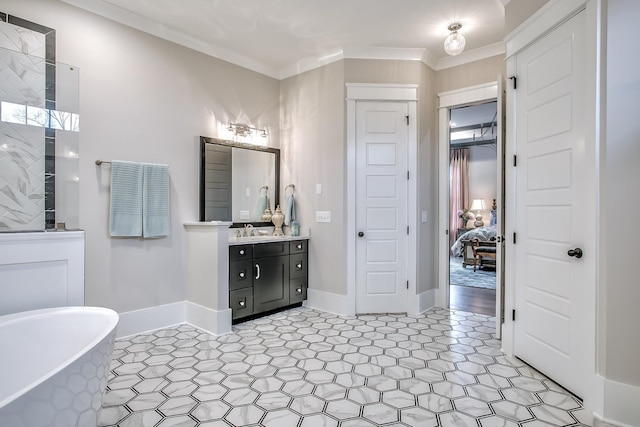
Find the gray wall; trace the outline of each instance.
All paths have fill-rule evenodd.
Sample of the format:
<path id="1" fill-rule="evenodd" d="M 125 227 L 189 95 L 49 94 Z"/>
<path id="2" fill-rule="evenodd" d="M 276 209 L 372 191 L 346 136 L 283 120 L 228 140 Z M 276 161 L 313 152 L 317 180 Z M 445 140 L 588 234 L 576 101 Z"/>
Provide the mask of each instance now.
<path id="1" fill-rule="evenodd" d="M 339 61 L 281 81 L 282 185 L 294 184 L 296 188 L 297 213 L 301 227 L 309 227 L 311 231 L 309 266 L 309 288 L 339 294 L 346 294 L 346 165 L 344 64 Z M 315 223 L 315 213 L 319 210 L 331 212 L 331 223 Z M 322 184 L 322 195 L 316 195 L 316 184 Z"/>
<path id="2" fill-rule="evenodd" d="M 504 55 L 498 55 L 491 57 L 439 71 L 436 74 L 436 85 L 437 93 L 444 92 L 476 85 L 491 82 L 495 82 L 498 74 L 501 74 L 504 79 L 506 72 L 506 65 Z"/>
<path id="3" fill-rule="evenodd" d="M 638 248 L 637 216 L 640 211 L 640 200 L 637 196 L 636 186 L 640 181 L 640 169 L 637 164 L 640 159 L 640 122 L 635 108 L 640 98 L 640 77 L 637 70 L 640 65 L 640 45 L 636 42 L 640 37 L 640 28 L 635 21 L 640 14 L 640 2 L 633 0 L 608 0 L 606 88 L 606 139 L 601 153 L 604 157 L 603 173 L 601 178 L 600 226 L 601 246 L 600 253 L 599 314 L 599 370 L 607 379 L 640 387 L 640 366 L 637 361 L 640 350 L 640 337 L 636 325 L 640 324 L 640 288 L 634 258 Z"/>
<path id="4" fill-rule="evenodd" d="M 436 148 L 434 72 L 418 61 L 398 61 L 347 59 L 283 80 L 281 84 L 283 166 L 283 185 L 295 183 L 301 226 L 311 228 L 310 288 L 343 295 L 347 293 L 346 272 L 346 176 L 347 172 L 345 118 L 345 83 L 383 83 L 418 84 L 420 88 L 419 115 L 419 210 L 428 210 L 432 219 L 419 227 L 419 269 L 418 292 L 436 287 L 435 246 L 423 243 L 434 241 L 437 187 L 436 177 L 437 153 Z M 314 223 L 316 210 L 328 210 L 332 212 L 332 222 L 327 224 Z M 323 194 L 315 195 L 315 189 L 317 182 L 323 185 Z"/>
<path id="5" fill-rule="evenodd" d="M 505 7 L 505 35 L 508 34 L 521 24 L 550 0 L 511 0 Z"/>
<path id="6" fill-rule="evenodd" d="M 1 10 L 57 30 L 57 60 L 80 68 L 80 107 L 81 123 L 80 146 L 80 225 L 86 232 L 86 304 L 106 306 L 122 312 L 185 300 L 186 260 L 184 221 L 198 220 L 198 135 L 217 136 L 226 123 L 237 119 L 268 130 L 270 144 L 279 144 L 279 81 L 210 57 L 104 19 L 57 1 L 39 0 L 2 0 Z M 96 167 L 95 159 L 116 159 L 169 164 L 170 169 L 171 237 L 146 240 L 132 239 L 109 239 L 108 234 L 109 166 Z"/>

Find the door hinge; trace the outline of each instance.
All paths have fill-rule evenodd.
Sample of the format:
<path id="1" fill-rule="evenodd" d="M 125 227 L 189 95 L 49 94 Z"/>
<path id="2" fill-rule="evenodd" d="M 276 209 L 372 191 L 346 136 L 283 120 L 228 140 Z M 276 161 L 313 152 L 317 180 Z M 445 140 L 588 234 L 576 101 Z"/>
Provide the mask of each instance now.
<path id="1" fill-rule="evenodd" d="M 513 155 L 513 166 L 516 167 L 517 165 L 517 156 L 515 155 Z"/>
<path id="2" fill-rule="evenodd" d="M 407 226 L 406 229 L 406 234 L 409 235 L 409 226 Z"/>
<path id="3" fill-rule="evenodd" d="M 516 90 L 517 88 L 517 78 L 516 76 L 512 76 L 508 78 L 511 80 L 513 80 L 513 89 Z"/>
<path id="4" fill-rule="evenodd" d="M 406 124 L 409 125 L 410 117 L 411 116 L 407 115 L 405 116 L 406 120 Z"/>
<path id="5" fill-rule="evenodd" d="M 512 311 L 512 321 L 515 321 L 516 319 L 516 311 L 514 308 Z"/>
<path id="6" fill-rule="evenodd" d="M 447 230 L 449 229 L 445 230 L 445 235 L 449 235 L 449 230 Z"/>
<path id="7" fill-rule="evenodd" d="M 406 284 L 406 289 L 409 289 L 409 282 L 407 279 Z"/>
<path id="8" fill-rule="evenodd" d="M 516 234 L 516 232 L 514 232 L 513 235 L 513 244 L 516 244 L 517 239 Z"/>
<path id="9" fill-rule="evenodd" d="M 407 171 L 407 180 L 411 179 L 410 178 L 410 171 Z"/>

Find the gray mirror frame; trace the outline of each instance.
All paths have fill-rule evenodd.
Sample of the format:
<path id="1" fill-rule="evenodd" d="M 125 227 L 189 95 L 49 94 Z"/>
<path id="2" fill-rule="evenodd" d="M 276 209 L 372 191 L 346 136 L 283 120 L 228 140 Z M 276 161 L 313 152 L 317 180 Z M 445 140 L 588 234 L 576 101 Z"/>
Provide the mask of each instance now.
<path id="1" fill-rule="evenodd" d="M 205 205 L 204 201 L 205 197 L 205 171 L 203 166 L 205 163 L 205 151 L 206 144 L 215 144 L 230 147 L 271 153 L 275 155 L 275 168 L 274 207 L 280 204 L 279 200 L 280 192 L 280 149 L 246 144 L 210 137 L 200 136 L 200 166 L 199 189 L 199 217 L 201 222 L 205 221 Z M 238 228 L 242 227 L 246 224 L 250 224 L 256 227 L 274 226 L 272 222 L 233 222 L 230 228 Z"/>

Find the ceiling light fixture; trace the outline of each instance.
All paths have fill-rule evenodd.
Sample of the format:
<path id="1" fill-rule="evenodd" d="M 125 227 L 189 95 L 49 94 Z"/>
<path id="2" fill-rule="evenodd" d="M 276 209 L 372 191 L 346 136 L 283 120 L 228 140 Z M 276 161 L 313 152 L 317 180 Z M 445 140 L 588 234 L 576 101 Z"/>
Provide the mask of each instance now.
<path id="1" fill-rule="evenodd" d="M 447 54 L 454 56 L 459 54 L 463 51 L 465 47 L 466 41 L 463 35 L 457 32 L 462 28 L 462 24 L 458 23 L 454 23 L 449 25 L 448 30 L 452 32 L 445 38 L 444 43 L 444 48 Z"/>

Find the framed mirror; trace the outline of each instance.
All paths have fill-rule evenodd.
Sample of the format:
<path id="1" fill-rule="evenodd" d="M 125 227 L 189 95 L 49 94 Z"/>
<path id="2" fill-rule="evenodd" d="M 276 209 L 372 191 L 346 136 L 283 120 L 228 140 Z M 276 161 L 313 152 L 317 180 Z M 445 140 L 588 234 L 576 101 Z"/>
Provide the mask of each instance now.
<path id="1" fill-rule="evenodd" d="M 262 221 L 262 214 L 267 206 L 273 211 L 279 203 L 280 171 L 280 149 L 264 147 L 232 142 L 215 138 L 200 136 L 200 221 L 233 221 L 232 227 L 241 227 L 245 224 L 251 224 L 255 226 L 272 226 L 271 222 Z"/>

